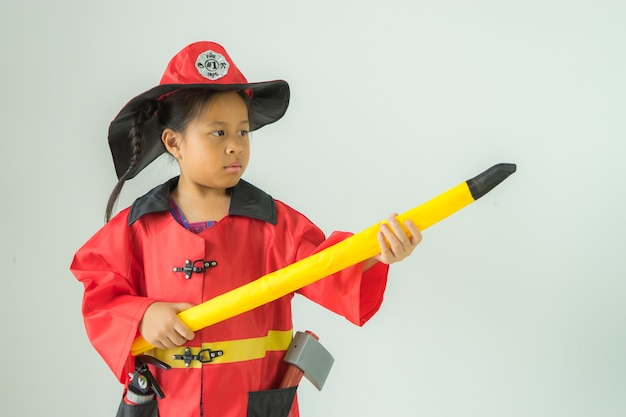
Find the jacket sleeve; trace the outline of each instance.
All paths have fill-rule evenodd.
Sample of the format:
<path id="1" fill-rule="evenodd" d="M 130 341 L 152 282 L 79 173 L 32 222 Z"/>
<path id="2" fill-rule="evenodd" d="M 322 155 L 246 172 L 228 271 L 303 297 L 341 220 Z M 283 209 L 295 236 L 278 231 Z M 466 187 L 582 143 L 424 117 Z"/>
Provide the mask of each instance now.
<path id="1" fill-rule="evenodd" d="M 135 266 L 140 262 L 132 249 L 132 230 L 127 225 L 128 210 L 122 212 L 108 223 L 77 251 L 70 268 L 75 277 L 84 285 L 84 294 L 82 308 L 83 316 L 89 340 L 122 384 L 126 381 L 128 373 L 134 371 L 134 362 L 130 354 L 130 347 L 138 332 L 138 325 L 146 309 L 154 300 L 140 296 L 141 269 Z"/>
<path id="2" fill-rule="evenodd" d="M 379 309 L 382 303 L 387 280 L 389 266 L 378 262 L 367 271 L 363 271 L 363 263 L 359 263 L 309 285 L 297 292 L 324 307 L 344 317 L 351 322 L 359 326 L 364 325 Z M 310 223 L 310 227 L 305 229 L 300 242 L 296 261 L 309 256 L 341 241 L 352 235 L 352 233 L 344 232 L 334 232 L 326 240 L 320 229 Z"/>

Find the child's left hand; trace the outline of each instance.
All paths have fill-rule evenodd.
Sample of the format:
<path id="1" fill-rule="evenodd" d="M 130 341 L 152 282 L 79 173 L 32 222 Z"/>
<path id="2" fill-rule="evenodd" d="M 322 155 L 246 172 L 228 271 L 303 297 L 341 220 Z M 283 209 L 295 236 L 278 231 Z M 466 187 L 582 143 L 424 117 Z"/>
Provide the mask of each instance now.
<path id="1" fill-rule="evenodd" d="M 391 264 L 402 260 L 411 254 L 415 248 L 422 240 L 422 236 L 420 232 L 413 222 L 408 220 L 405 223 L 406 228 L 410 231 L 411 237 L 408 236 L 397 219 L 395 212 L 388 220 L 389 224 L 381 224 L 380 230 L 377 235 L 381 253 L 373 258 L 378 261 L 387 264 Z"/>

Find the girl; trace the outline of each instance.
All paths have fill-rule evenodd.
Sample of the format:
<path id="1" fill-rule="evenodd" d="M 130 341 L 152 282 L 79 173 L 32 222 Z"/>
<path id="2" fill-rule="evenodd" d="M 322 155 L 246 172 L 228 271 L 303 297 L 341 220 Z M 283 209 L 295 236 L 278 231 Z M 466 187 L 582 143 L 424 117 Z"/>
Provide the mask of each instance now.
<path id="1" fill-rule="evenodd" d="M 281 119 L 289 103 L 289 86 L 284 80 L 249 84 L 221 45 L 211 42 L 199 42 L 186 46 L 170 62 L 159 85 L 135 97 L 125 105 L 110 125 L 109 142 L 118 179 L 106 209 L 107 224 L 77 252 L 70 269 L 84 285 L 83 314 L 89 339 L 120 381 L 125 385 L 136 364 L 129 352 L 132 342 L 139 334 L 156 347 L 149 355 L 166 363 L 172 369 L 148 368 L 166 397 L 158 401 L 158 416 L 244 417 L 252 415 L 261 403 L 268 404 L 285 392 L 275 390 L 287 367 L 282 360 L 293 333 L 291 311 L 292 294 L 194 333 L 178 318 L 177 313 L 275 271 L 350 236 L 335 231 L 328 239 L 305 216 L 241 179 L 250 159 L 249 132 Z M 388 265 L 409 256 L 422 237 L 412 222 L 405 225 L 413 236 L 409 238 L 393 216 L 379 233 L 380 255 L 305 287 L 297 292 L 362 326 L 379 308 L 386 284 Z M 157 187 L 111 219 L 112 210 L 123 185 L 163 152 L 169 152 L 179 163 L 180 175 Z M 290 416 L 298 416 L 297 400 L 289 399 Z M 120 415 L 134 412 L 131 404 L 121 404 Z"/>

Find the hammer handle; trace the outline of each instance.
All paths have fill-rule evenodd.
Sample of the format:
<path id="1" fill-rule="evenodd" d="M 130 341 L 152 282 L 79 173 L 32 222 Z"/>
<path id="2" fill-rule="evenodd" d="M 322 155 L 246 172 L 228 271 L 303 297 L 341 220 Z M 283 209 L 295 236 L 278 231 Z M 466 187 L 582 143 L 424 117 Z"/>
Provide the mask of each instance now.
<path id="1" fill-rule="evenodd" d="M 296 366 L 290 364 L 287 369 L 279 386 L 279 388 L 289 388 L 293 387 L 298 386 L 304 374 L 304 372 Z"/>

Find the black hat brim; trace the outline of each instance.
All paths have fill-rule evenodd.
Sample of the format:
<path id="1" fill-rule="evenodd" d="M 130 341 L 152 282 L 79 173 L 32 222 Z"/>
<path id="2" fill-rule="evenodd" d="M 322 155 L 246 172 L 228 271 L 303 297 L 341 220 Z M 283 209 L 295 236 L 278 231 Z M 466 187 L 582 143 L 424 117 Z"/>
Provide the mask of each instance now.
<path id="1" fill-rule="evenodd" d="M 134 119 L 138 111 L 144 110 L 149 102 L 157 100 L 167 94 L 178 90 L 189 89 L 202 89 L 214 91 L 250 91 L 249 108 L 251 122 L 250 130 L 255 131 L 266 125 L 273 123 L 280 119 L 285 113 L 289 104 L 290 92 L 288 82 L 281 80 L 243 84 L 163 84 L 146 91 L 130 100 L 121 110 L 111 123 L 109 129 L 108 140 L 118 180 L 126 173 L 126 179 L 131 179 L 163 153 L 165 152 L 161 140 L 157 117 L 154 115 L 144 123 L 144 145 L 141 159 L 131 172 L 128 173 L 132 151 L 129 133 Z"/>

